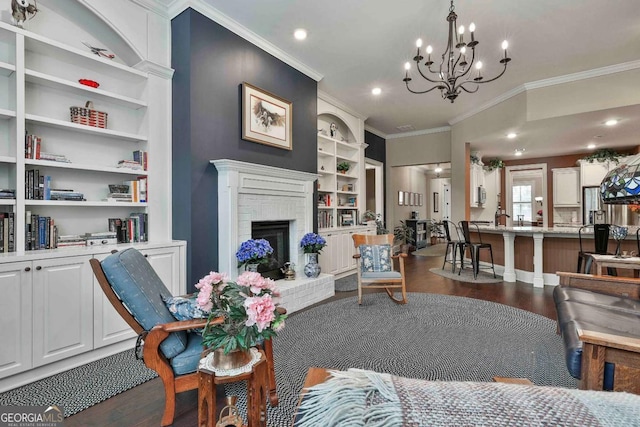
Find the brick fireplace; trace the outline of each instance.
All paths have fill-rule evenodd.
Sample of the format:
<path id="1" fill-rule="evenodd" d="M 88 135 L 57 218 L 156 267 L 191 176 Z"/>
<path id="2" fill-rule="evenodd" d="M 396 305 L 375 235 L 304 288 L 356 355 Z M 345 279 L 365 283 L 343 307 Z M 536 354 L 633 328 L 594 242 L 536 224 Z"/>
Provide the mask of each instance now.
<path id="1" fill-rule="evenodd" d="M 313 231 L 313 185 L 318 175 L 310 173 L 225 159 L 211 161 L 218 171 L 218 251 L 219 255 L 218 264 L 219 271 L 228 273 L 231 278 L 236 278 L 240 271 L 237 267 L 236 251 L 242 242 L 252 238 L 252 222 L 287 221 L 289 225 L 289 240 L 288 245 L 290 260 L 296 264 L 296 280 L 292 281 L 281 280 L 277 282 L 282 294 L 282 304 L 288 311 L 292 312 L 334 295 L 334 280 L 332 275 L 321 274 L 316 280 L 304 277 L 303 268 L 306 260 L 298 244 L 305 233 Z"/>

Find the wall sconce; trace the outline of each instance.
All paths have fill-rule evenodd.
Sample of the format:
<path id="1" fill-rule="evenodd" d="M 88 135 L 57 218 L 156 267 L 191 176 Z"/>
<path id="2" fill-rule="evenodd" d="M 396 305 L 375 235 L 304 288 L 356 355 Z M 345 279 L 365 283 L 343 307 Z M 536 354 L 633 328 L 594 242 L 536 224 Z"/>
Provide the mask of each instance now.
<path id="1" fill-rule="evenodd" d="M 543 197 L 542 196 L 538 196 L 533 199 L 537 202 L 538 205 L 542 205 L 543 199 Z"/>

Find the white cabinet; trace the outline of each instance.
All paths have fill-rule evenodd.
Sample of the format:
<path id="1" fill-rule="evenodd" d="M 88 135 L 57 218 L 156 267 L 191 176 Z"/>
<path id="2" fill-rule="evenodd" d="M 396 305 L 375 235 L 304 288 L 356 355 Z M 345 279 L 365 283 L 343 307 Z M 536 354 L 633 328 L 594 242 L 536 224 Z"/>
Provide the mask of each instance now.
<path id="1" fill-rule="evenodd" d="M 483 204 L 479 197 L 479 188 L 485 189 L 485 173 L 482 165 L 476 164 L 472 164 L 470 168 L 470 207 L 483 207 Z"/>
<path id="2" fill-rule="evenodd" d="M 352 237 L 353 234 L 376 234 L 375 226 L 368 226 L 366 227 L 353 227 L 348 229 L 325 231 L 319 232 L 327 241 L 327 245 L 322 252 L 319 259 L 322 272 L 335 275 L 339 278 L 353 273 L 357 265 L 357 261 L 352 257 L 356 252 Z"/>
<path id="3" fill-rule="evenodd" d="M 554 207 L 576 207 L 580 205 L 581 194 L 580 193 L 580 168 L 558 168 L 552 170 L 553 174 L 553 189 Z"/>
<path id="4" fill-rule="evenodd" d="M 2 345 L 2 351 L 0 351 L 0 377 L 9 376 L 30 369 L 32 365 L 31 355 L 32 351 L 32 278 L 30 262 L 17 262 L 13 263 L 0 265 L 0 341 Z"/>
<path id="5" fill-rule="evenodd" d="M 92 274 L 89 262 L 90 256 L 44 259 L 33 262 L 33 363 L 34 367 L 49 363 L 91 350 L 93 346 L 93 301 Z"/>
<path id="6" fill-rule="evenodd" d="M 589 187 L 600 186 L 601 182 L 610 171 L 618 167 L 622 163 L 626 162 L 627 156 L 619 158 L 619 163 L 606 161 L 604 162 L 595 161 L 592 163 L 584 160 L 580 160 L 580 178 L 582 187 Z"/>

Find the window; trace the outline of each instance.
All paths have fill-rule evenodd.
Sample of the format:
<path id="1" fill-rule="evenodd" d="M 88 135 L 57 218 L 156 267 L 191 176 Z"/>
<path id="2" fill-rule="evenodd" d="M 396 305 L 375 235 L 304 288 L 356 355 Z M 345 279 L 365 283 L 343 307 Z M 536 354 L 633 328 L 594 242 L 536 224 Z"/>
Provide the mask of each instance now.
<path id="1" fill-rule="evenodd" d="M 521 218 L 525 221 L 532 221 L 533 201 L 532 195 L 533 191 L 533 184 L 519 184 L 512 187 L 513 204 L 512 208 L 514 222 Z"/>

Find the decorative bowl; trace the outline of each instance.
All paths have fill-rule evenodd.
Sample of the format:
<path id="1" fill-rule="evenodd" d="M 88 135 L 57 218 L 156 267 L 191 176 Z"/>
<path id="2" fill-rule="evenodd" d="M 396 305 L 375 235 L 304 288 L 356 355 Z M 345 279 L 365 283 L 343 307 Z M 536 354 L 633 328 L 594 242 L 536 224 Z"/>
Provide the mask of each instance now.
<path id="1" fill-rule="evenodd" d="M 79 82 L 81 84 L 89 86 L 94 88 L 98 88 L 99 87 L 99 83 L 95 81 L 87 79 L 80 79 Z"/>
<path id="2" fill-rule="evenodd" d="M 109 189 L 109 193 L 117 193 L 124 194 L 128 193 L 129 189 L 129 185 L 119 184 L 110 184 L 108 185 Z"/>

